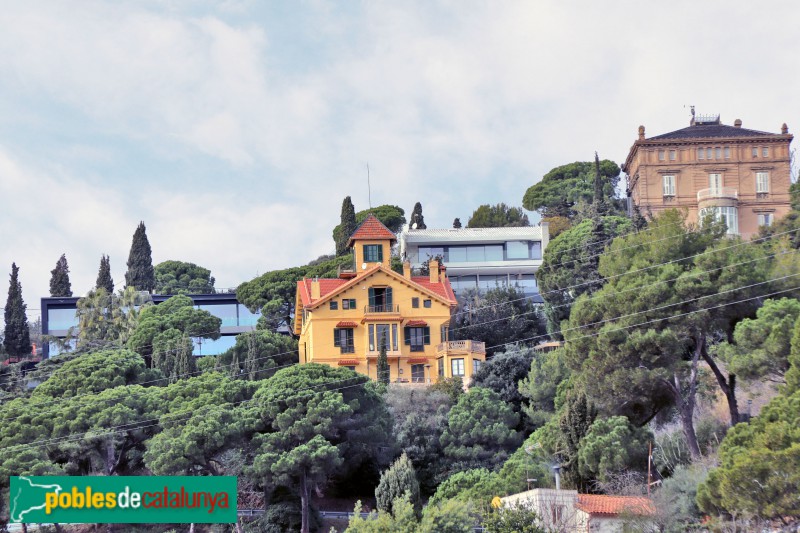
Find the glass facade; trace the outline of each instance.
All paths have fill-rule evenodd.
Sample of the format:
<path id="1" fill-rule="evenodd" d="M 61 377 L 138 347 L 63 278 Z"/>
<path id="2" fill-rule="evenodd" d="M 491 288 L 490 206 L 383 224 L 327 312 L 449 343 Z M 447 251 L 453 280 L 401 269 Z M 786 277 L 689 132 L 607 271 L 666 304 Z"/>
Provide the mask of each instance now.
<path id="1" fill-rule="evenodd" d="M 55 342 L 49 342 L 49 357 L 60 355 L 62 353 L 67 353 L 72 350 L 74 350 L 77 344 L 77 339 L 72 339 L 65 345 L 69 348 L 62 350 L 60 345 Z"/>
<path id="2" fill-rule="evenodd" d="M 78 320 L 76 314 L 76 309 L 58 309 L 50 308 L 48 311 L 48 330 L 51 331 L 57 330 L 62 332 L 78 325 Z"/>
<path id="3" fill-rule="evenodd" d="M 537 292 L 537 284 L 534 274 L 502 274 L 498 275 L 482 274 L 479 276 L 474 275 L 464 276 L 448 276 L 453 289 L 458 295 L 470 289 L 478 289 L 482 291 L 488 290 L 509 285 L 520 289 L 526 294 L 533 294 Z"/>
<path id="4" fill-rule="evenodd" d="M 419 247 L 416 261 L 420 263 L 440 255 L 445 263 L 486 262 L 537 259 L 542 257 L 540 241 L 509 241 L 504 244 L 486 244 L 427 247 Z"/>
<path id="5" fill-rule="evenodd" d="M 192 338 L 194 346 L 193 355 L 197 356 L 218 355 L 226 351 L 235 345 L 236 335 L 225 335 L 216 340 L 201 338 Z"/>

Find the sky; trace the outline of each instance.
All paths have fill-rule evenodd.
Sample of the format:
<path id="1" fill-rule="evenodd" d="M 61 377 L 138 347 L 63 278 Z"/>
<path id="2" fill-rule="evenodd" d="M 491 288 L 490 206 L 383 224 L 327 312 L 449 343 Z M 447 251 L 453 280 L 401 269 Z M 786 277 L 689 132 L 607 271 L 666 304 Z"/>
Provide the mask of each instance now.
<path id="1" fill-rule="evenodd" d="M 778 133 L 783 122 L 800 130 L 800 71 L 798 67 L 800 3 L 734 1 L 674 2 L 520 1 L 291 2 L 236 0 L 63 1 L 3 2 L 0 16 L 0 278 L 3 303 L 12 261 L 17 263 L 30 318 L 38 316 L 39 298 L 49 295 L 50 272 L 62 253 L 67 255 L 74 294 L 83 295 L 94 285 L 101 255 L 110 254 L 113 279 L 121 288 L 132 236 L 139 221 L 145 221 L 155 264 L 169 259 L 193 262 L 210 269 L 218 287 L 233 287 L 266 271 L 303 264 L 334 249 L 331 230 L 339 221 L 342 198 L 351 196 L 357 210 L 385 204 L 399 205 L 409 213 L 420 200 L 428 227 L 450 227 L 455 216 L 465 222 L 479 204 L 503 202 L 520 207 L 525 191 L 553 167 L 595 156 L 623 162 L 643 123 L 649 136 L 688 126 L 690 104 L 701 114 L 720 114 L 724 124 L 741 118 L 745 127 Z"/>

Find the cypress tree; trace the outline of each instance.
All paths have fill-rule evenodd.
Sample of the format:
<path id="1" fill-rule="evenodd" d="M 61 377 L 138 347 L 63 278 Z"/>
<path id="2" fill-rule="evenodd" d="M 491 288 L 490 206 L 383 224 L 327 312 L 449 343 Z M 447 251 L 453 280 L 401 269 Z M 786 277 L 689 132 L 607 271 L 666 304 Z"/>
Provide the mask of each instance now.
<path id="1" fill-rule="evenodd" d="M 422 212 L 422 207 L 420 202 L 417 202 L 414 207 L 410 219 L 410 227 L 413 229 L 426 229 L 426 226 L 424 222 L 424 218 Z"/>
<path id="2" fill-rule="evenodd" d="M 390 372 L 387 355 L 387 344 L 385 333 L 381 335 L 379 355 L 377 362 L 377 372 L 378 382 L 388 385 L 390 382 Z"/>
<path id="3" fill-rule="evenodd" d="M 72 297 L 71 284 L 69 278 L 69 269 L 65 254 L 62 254 L 56 264 L 55 268 L 51 271 L 50 290 L 51 297 Z"/>
<path id="4" fill-rule="evenodd" d="M 340 229 L 339 234 L 335 236 L 336 242 L 336 256 L 348 254 L 347 242 L 349 238 L 355 231 L 357 227 L 357 221 L 353 204 L 349 195 L 343 201 L 341 211 Z"/>
<path id="5" fill-rule="evenodd" d="M 107 294 L 112 294 L 114 290 L 114 284 L 110 270 L 110 257 L 103 254 L 101 257 L 100 265 L 96 282 L 96 289 L 104 288 Z"/>
<path id="6" fill-rule="evenodd" d="M 152 263 L 151 248 L 146 233 L 145 224 L 141 221 L 134 234 L 127 264 L 128 269 L 125 275 L 126 287 L 134 287 L 140 291 L 153 291 L 155 287 L 155 271 Z"/>
<path id="7" fill-rule="evenodd" d="M 22 290 L 18 275 L 19 269 L 13 262 L 7 301 L 5 307 L 4 317 L 5 323 L 3 344 L 9 357 L 23 357 L 31 354 L 32 349 L 26 314 L 26 306 L 22 297 Z"/>

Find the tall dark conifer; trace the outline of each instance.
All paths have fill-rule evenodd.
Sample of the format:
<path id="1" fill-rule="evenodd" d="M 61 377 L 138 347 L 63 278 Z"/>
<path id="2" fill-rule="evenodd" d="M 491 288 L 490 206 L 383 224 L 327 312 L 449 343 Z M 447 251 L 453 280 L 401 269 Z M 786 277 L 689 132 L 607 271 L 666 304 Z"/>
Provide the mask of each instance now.
<path id="1" fill-rule="evenodd" d="M 357 227 L 357 221 L 353 204 L 349 195 L 343 201 L 341 211 L 340 229 L 339 234 L 335 236 L 336 242 L 336 252 L 337 256 L 344 255 L 348 253 L 347 241 Z"/>
<path id="2" fill-rule="evenodd" d="M 411 229 L 426 229 L 426 226 L 424 222 L 424 218 L 422 212 L 422 207 L 420 202 L 417 202 L 414 207 L 410 219 L 410 225 Z"/>
<path id="3" fill-rule="evenodd" d="M 7 301 L 5 307 L 4 317 L 5 323 L 3 344 L 6 352 L 10 357 L 23 357 L 31 354 L 31 345 L 26 313 L 26 306 L 22 297 L 22 290 L 18 275 L 19 269 L 13 262 Z"/>
<path id="4" fill-rule="evenodd" d="M 379 353 L 377 361 L 377 374 L 378 382 L 388 385 L 390 382 L 390 370 L 387 355 L 387 343 L 386 334 L 381 334 Z"/>
<path id="5" fill-rule="evenodd" d="M 102 288 L 109 294 L 113 293 L 114 289 L 114 284 L 110 270 L 110 257 L 103 254 L 101 257 L 100 265 L 96 282 L 96 288 L 98 289 Z"/>
<path id="6" fill-rule="evenodd" d="M 125 275 L 126 287 L 134 287 L 138 290 L 143 291 L 153 291 L 155 287 L 155 271 L 152 263 L 151 248 L 146 233 L 145 224 L 141 221 L 134 234 L 127 264 L 128 269 Z"/>
<path id="7" fill-rule="evenodd" d="M 69 278 L 69 269 L 65 254 L 62 255 L 57 262 L 55 268 L 51 271 L 50 290 L 50 297 L 72 297 L 71 284 Z"/>

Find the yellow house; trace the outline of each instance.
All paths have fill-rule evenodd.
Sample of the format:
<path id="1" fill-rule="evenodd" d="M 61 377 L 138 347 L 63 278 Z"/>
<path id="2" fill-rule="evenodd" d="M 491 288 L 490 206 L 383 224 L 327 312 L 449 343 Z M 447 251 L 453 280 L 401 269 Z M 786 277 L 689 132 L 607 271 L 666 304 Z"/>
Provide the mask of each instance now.
<path id="1" fill-rule="evenodd" d="M 385 342 L 390 371 L 390 381 L 398 383 L 433 383 L 440 377 L 461 376 L 466 384 L 485 359 L 484 343 L 470 340 L 448 341 L 448 328 L 452 313 L 457 303 L 443 266 L 434 261 L 430 262 L 430 274 L 426 276 L 412 276 L 410 265 L 406 262 L 401 275 L 390 268 L 392 243 L 396 242 L 396 236 L 376 218 L 370 214 L 349 238 L 348 246 L 354 249 L 354 270 L 341 273 L 337 279 L 304 279 L 298 282 L 294 329 L 299 338 L 299 360 L 300 364 L 313 362 L 335 366 L 344 366 L 377 380 L 377 362 L 382 342 Z"/>

